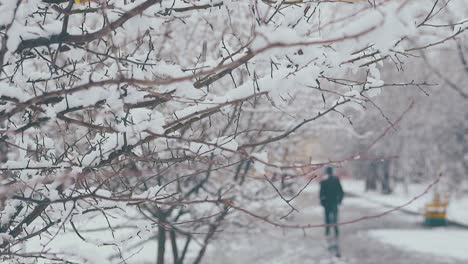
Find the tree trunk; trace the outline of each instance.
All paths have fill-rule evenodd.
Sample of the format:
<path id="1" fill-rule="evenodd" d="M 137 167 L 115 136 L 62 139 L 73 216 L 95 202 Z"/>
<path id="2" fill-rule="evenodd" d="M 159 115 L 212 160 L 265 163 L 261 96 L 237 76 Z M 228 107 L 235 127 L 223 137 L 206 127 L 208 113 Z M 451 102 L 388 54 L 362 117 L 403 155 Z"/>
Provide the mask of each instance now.
<path id="1" fill-rule="evenodd" d="M 197 257 L 193 263 L 196 264 L 200 264 L 203 257 L 206 251 L 208 244 L 223 220 L 227 214 L 228 212 L 228 207 L 225 206 L 222 214 L 218 216 L 214 222 L 210 224 L 210 226 L 207 234 L 204 239 L 202 248 L 201 248 Z"/>
<path id="2" fill-rule="evenodd" d="M 370 165 L 368 170 L 367 171 L 365 186 L 365 190 L 367 191 L 372 190 L 376 190 L 377 188 L 377 182 L 376 180 L 378 173 L 377 167 L 375 163 L 373 161 Z"/>
<path id="3" fill-rule="evenodd" d="M 188 248 L 189 245 L 191 241 L 191 235 L 187 235 L 187 237 L 185 245 L 183 249 L 180 257 L 179 258 L 177 263 L 174 264 L 182 264 L 185 258 Z"/>
<path id="4" fill-rule="evenodd" d="M 390 186 L 390 170 L 389 172 L 390 165 L 390 161 L 388 160 L 384 160 L 381 165 L 383 172 L 383 174 L 381 180 L 381 188 L 382 186 L 381 192 L 384 194 L 391 194 L 392 192 L 392 190 Z"/>
<path id="5" fill-rule="evenodd" d="M 158 243 L 157 262 L 155 263 L 160 264 L 164 264 L 165 245 L 166 239 L 166 231 L 164 227 L 165 226 L 159 225 L 158 230 Z"/>
<path id="6" fill-rule="evenodd" d="M 173 228 L 172 230 L 171 228 L 170 232 L 170 236 L 171 244 L 173 255 L 174 263 L 179 263 L 178 250 L 176 238 L 176 234 Z"/>

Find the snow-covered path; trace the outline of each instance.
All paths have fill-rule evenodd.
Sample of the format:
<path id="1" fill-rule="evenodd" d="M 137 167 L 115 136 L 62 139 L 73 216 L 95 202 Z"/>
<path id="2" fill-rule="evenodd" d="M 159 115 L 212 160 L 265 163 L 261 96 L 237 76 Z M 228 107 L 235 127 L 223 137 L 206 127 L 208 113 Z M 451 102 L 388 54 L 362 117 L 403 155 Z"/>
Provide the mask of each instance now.
<path id="1" fill-rule="evenodd" d="M 354 224 L 346 225 L 341 227 L 340 244 L 343 258 L 337 259 L 328 254 L 323 230 L 319 228 L 306 230 L 285 230 L 262 224 L 261 230 L 247 234 L 243 231 L 225 230 L 233 233 L 229 236 L 225 236 L 224 240 L 214 241 L 205 259 L 206 263 L 245 264 L 256 263 L 260 264 L 275 263 L 281 264 L 306 263 L 328 264 L 335 263 L 378 264 L 459 264 L 466 263 L 466 260 L 462 260 L 419 253 L 414 251 L 405 250 L 385 244 L 368 236 L 368 231 L 381 229 L 418 230 L 424 229 L 421 225 L 421 218 L 400 212 L 394 212 L 381 218 L 362 221 Z M 308 192 L 300 196 L 294 205 L 302 212 L 295 215 L 291 221 L 297 223 L 322 223 L 322 209 L 318 206 L 315 192 Z M 344 221 L 378 213 L 385 209 L 366 201 L 361 198 L 347 197 L 341 209 L 340 220 Z M 451 227 L 447 229 L 457 229 Z"/>

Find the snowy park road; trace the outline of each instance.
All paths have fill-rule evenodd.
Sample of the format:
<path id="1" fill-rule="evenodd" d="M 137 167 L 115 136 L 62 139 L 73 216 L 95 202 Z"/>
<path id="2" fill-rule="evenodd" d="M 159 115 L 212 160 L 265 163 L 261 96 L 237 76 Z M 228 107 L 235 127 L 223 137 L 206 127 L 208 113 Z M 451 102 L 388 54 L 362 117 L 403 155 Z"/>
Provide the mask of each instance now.
<path id="1" fill-rule="evenodd" d="M 427 230 L 421 225 L 422 221 L 421 217 L 407 214 L 397 211 L 379 218 L 366 220 L 340 227 L 340 243 L 342 258 L 338 259 L 332 256 L 328 252 L 323 229 L 319 228 L 305 230 L 285 230 L 265 224 L 260 224 L 260 228 L 254 231 L 236 230 L 224 230 L 232 233 L 224 239 L 213 241 L 205 260 L 209 264 L 215 263 L 238 264 L 255 263 L 262 264 L 273 263 L 290 264 L 315 263 L 319 264 L 336 263 L 377 264 L 459 264 L 466 263 L 466 260 L 417 252 L 389 245 L 372 238 L 367 234 L 371 231 L 384 229 L 409 230 Z M 292 217 L 291 222 L 304 224 L 309 223 L 322 223 L 322 208 L 317 204 L 317 192 L 306 192 L 296 199 L 295 206 L 301 211 Z M 368 215 L 379 213 L 387 209 L 355 197 L 347 197 L 341 207 L 340 216 L 341 221 L 356 219 Z M 462 228 L 450 227 L 445 229 L 464 231 Z"/>

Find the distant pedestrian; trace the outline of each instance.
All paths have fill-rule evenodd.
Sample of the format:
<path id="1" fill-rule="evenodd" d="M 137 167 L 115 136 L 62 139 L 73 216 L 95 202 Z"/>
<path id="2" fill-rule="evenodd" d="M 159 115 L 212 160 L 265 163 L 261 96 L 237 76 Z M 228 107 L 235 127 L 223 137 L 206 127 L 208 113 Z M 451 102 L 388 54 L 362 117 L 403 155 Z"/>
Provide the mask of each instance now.
<path id="1" fill-rule="evenodd" d="M 344 194 L 339 178 L 333 175 L 333 167 L 327 167 L 326 169 L 327 179 L 320 182 L 320 204 L 324 207 L 326 228 L 325 231 L 326 236 L 330 236 L 330 227 L 334 225 L 335 237 L 338 237 L 339 232 L 337 223 L 338 221 L 338 206 L 341 204 Z"/>

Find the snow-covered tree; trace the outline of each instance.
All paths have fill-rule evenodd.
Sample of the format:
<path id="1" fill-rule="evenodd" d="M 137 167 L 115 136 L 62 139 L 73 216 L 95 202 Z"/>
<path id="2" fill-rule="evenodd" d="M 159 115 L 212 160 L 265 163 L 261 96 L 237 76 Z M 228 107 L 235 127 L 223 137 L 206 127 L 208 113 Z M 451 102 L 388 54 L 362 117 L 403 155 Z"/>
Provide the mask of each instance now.
<path id="1" fill-rule="evenodd" d="M 287 149 L 295 150 L 293 145 L 315 134 L 330 130 L 351 130 L 351 114 L 363 112 L 384 89 L 400 86 L 416 89 L 427 85 L 426 80 L 396 80 L 387 84 L 381 77 L 382 64 L 390 62 L 399 67 L 423 54 L 429 58 L 430 48 L 444 47 L 455 40 L 465 38 L 467 5 L 464 0 L 433 4 L 400 0 L 355 1 L 169 0 L 0 0 L 0 138 L 2 181 L 0 189 L 0 257 L 3 262 L 27 263 L 39 260 L 78 263 L 96 263 L 145 262 L 140 246 L 157 239 L 157 263 L 200 263 L 210 242 L 217 236 L 222 236 L 221 226 L 239 225 L 247 228 L 256 223 L 267 223 L 286 228 L 311 228 L 321 225 L 316 223 L 300 226 L 289 226 L 284 217 L 295 211 L 290 203 L 319 172 L 325 164 L 363 159 L 374 144 L 370 144 L 353 153 L 325 161 L 313 156 L 297 161 L 286 159 Z M 290 209 L 269 211 L 268 201 L 280 198 Z M 284 189 L 290 182 L 298 183 L 287 195 Z M 396 109 L 401 115 L 408 106 Z"/>

